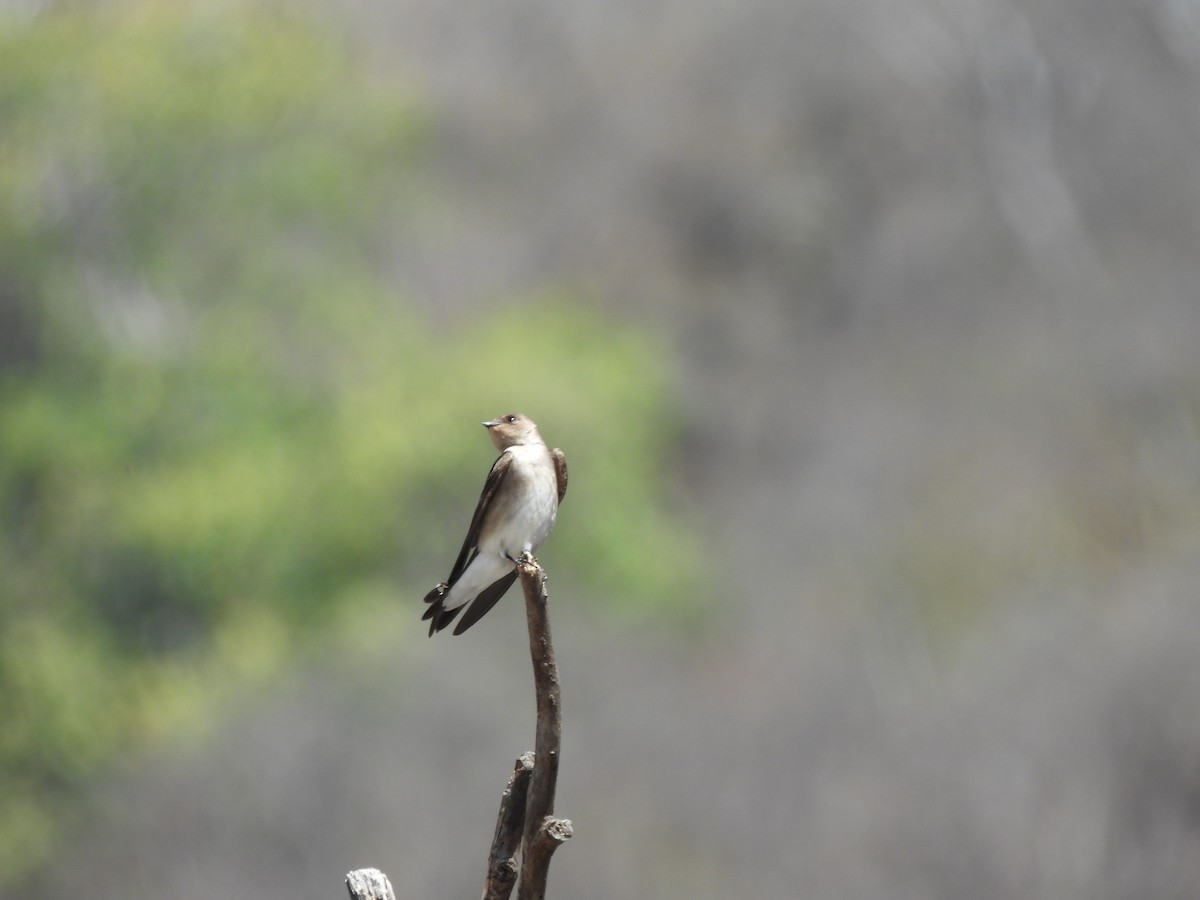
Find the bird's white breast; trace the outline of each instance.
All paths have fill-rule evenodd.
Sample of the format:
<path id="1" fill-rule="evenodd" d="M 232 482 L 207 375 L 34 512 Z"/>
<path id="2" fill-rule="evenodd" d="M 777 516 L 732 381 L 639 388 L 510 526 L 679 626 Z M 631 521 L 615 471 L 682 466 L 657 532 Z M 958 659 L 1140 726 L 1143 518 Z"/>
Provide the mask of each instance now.
<path id="1" fill-rule="evenodd" d="M 510 447 L 504 452 L 513 458 L 504 480 L 512 483 L 504 485 L 509 502 L 495 510 L 497 517 L 493 537 L 500 552 L 517 558 L 525 549 L 536 551 L 548 536 L 556 518 L 557 508 L 557 484 L 554 466 L 547 447 L 543 443 Z"/>

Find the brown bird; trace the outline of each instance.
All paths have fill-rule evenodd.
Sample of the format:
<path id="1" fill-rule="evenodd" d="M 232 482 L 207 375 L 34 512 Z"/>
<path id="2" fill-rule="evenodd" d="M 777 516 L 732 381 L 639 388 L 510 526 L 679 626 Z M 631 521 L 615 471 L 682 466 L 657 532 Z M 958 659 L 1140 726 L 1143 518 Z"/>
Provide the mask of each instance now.
<path id="1" fill-rule="evenodd" d="M 491 609 L 517 578 L 516 561 L 525 552 L 532 554 L 545 542 L 556 520 L 557 509 L 567 490 L 567 467 L 563 451 L 547 447 L 534 422 L 521 413 L 511 413 L 483 423 L 500 455 L 491 467 L 460 552 L 448 579 L 435 587 L 424 598 L 429 607 L 421 619 L 430 621 L 430 636 L 447 627 L 467 604 L 471 604 L 452 633 L 461 634 Z"/>

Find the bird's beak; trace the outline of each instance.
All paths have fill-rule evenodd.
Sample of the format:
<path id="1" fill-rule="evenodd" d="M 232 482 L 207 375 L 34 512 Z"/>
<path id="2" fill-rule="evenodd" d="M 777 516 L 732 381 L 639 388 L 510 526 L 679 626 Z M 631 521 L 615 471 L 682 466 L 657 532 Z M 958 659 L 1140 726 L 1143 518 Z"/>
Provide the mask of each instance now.
<path id="1" fill-rule="evenodd" d="M 497 426 L 500 422 L 493 420 L 489 421 L 482 422 L 482 425 L 487 428 L 490 429 Z"/>

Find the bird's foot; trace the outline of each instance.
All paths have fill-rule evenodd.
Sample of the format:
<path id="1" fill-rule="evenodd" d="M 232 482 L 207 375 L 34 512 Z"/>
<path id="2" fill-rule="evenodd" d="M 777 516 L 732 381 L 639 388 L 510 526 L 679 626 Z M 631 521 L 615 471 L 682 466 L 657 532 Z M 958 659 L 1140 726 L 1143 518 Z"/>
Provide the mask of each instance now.
<path id="1" fill-rule="evenodd" d="M 537 563 L 530 550 L 524 550 L 521 554 L 515 557 L 507 551 L 502 551 L 504 557 L 515 564 L 527 563 Z"/>
<path id="2" fill-rule="evenodd" d="M 525 550 L 520 555 L 515 558 L 506 551 L 503 553 L 504 557 L 514 564 L 518 569 L 529 568 L 537 568 L 539 565 L 537 560 L 529 550 Z"/>

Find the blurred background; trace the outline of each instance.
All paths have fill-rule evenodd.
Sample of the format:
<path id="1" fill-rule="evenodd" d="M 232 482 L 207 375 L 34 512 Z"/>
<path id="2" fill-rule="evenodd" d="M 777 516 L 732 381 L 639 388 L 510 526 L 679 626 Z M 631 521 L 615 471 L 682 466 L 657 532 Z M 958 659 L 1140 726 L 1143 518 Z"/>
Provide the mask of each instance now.
<path id="1" fill-rule="evenodd" d="M 420 597 L 448 572 L 494 452 L 477 422 L 513 408 L 529 413 L 571 461 L 571 490 L 541 559 L 548 572 L 566 715 L 557 808 L 577 829 L 550 869 L 552 897 L 1198 898 L 1200 888 L 1200 5 L 1193 0 L 701 0 L 685 5 L 654 0 L 348 0 L 320 3 L 5 0 L 0 18 L 0 898 L 340 897 L 344 872 L 369 864 L 388 871 L 401 897 L 476 895 L 511 760 L 533 745 L 533 697 L 519 593 L 461 638 L 425 638 Z"/>

